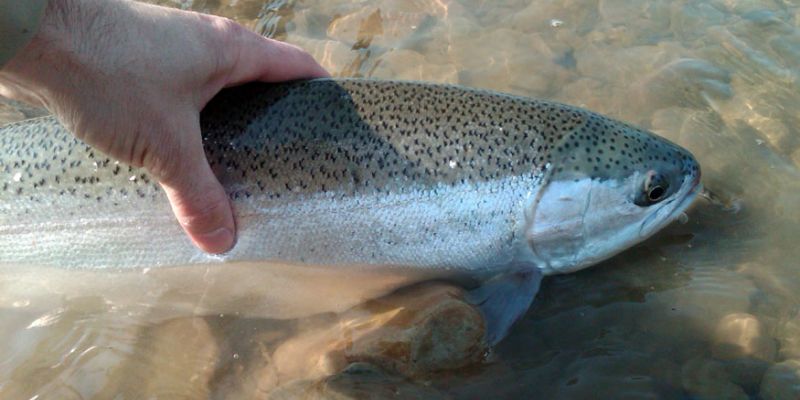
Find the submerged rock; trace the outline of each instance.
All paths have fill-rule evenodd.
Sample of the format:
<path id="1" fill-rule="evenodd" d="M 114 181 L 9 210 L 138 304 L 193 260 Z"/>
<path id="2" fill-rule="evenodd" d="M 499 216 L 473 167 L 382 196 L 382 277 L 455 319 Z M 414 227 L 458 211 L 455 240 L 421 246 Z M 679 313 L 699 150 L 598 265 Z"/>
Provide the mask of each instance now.
<path id="1" fill-rule="evenodd" d="M 329 400 L 338 400 L 357 399 L 361 400 L 382 399 L 426 399 L 433 400 L 450 398 L 435 389 L 413 383 L 407 379 L 388 374 L 374 366 L 366 363 L 354 363 L 338 374 L 317 381 L 307 380 L 297 380 L 280 387 L 269 394 L 268 399 L 273 400 L 293 399 L 302 398 L 308 400 L 324 399 Z"/>
<path id="2" fill-rule="evenodd" d="M 218 345 L 207 323 L 201 318 L 182 318 L 171 320 L 146 330 L 141 336 L 136 351 L 139 362 L 114 372 L 118 374 L 126 373 L 120 385 L 109 385 L 95 398 L 114 398 L 119 393 L 126 393 L 129 398 L 155 399 L 159 398 L 182 399 L 202 399 L 209 398 L 211 392 L 209 386 L 220 354 Z"/>
<path id="3" fill-rule="evenodd" d="M 764 323 L 750 313 L 732 313 L 722 318 L 718 323 L 713 336 L 711 351 L 714 358 L 722 361 L 732 381 L 749 392 L 756 392 L 764 372 L 775 359 L 776 355 L 776 343 Z"/>
<path id="4" fill-rule="evenodd" d="M 301 378 L 318 378 L 338 373 L 354 362 L 368 362 L 388 371 L 411 377 L 426 375 L 440 371 L 460 368 L 480 361 L 487 350 L 483 341 L 484 323 L 479 311 L 463 300 L 463 292 L 455 287 L 438 284 L 429 284 L 405 290 L 384 298 L 368 302 L 343 314 L 336 323 L 322 329 L 315 329 L 285 341 L 274 353 L 272 358 L 280 382 Z"/>
<path id="5" fill-rule="evenodd" d="M 712 346 L 712 353 L 715 358 L 722 360 L 732 360 L 742 358 L 752 358 L 769 362 L 775 360 L 776 348 L 774 339 L 765 332 L 765 328 L 756 316 L 746 313 L 732 313 L 722 318 L 717 325 L 714 335 L 714 342 Z"/>
<path id="6" fill-rule="evenodd" d="M 432 81 L 442 83 L 449 83 L 453 84 L 458 83 L 459 71 L 457 67 L 445 64 L 439 65 L 432 63 L 416 51 L 401 49 L 388 52 L 380 57 L 380 61 L 377 65 L 373 72 L 373 78 L 427 81 Z"/>
<path id="7" fill-rule="evenodd" d="M 761 384 L 760 397 L 766 400 L 771 400 L 794 399 L 800 398 L 800 360 L 789 360 L 775 364 L 766 371 Z"/>
<path id="8" fill-rule="evenodd" d="M 776 334 L 776 338 L 779 342 L 779 350 L 778 355 L 780 359 L 800 359 L 800 316 L 794 316 L 796 317 L 786 320 L 779 324 Z"/>
<path id="9" fill-rule="evenodd" d="M 301 37 L 293 38 L 292 43 L 301 47 L 311 53 L 318 55 L 316 59 L 323 67 L 334 75 L 340 75 L 349 70 L 358 69 L 358 64 L 362 62 L 359 58 L 359 54 L 351 49 L 353 48 L 341 42 L 323 39 L 310 39 Z"/>
<path id="10" fill-rule="evenodd" d="M 681 373 L 682 377 L 682 385 L 685 391 L 689 393 L 693 399 L 703 400 L 730 399 L 737 399 L 745 400 L 749 398 L 742 388 L 732 382 L 730 376 L 721 362 L 699 358 L 694 358 L 683 365 Z"/>

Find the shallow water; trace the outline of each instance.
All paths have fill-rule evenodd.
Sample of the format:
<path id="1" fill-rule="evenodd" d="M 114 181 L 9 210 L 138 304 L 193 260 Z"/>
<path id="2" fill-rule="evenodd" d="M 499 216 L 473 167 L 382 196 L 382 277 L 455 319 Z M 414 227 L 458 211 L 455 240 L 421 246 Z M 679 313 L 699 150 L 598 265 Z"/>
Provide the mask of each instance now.
<path id="1" fill-rule="evenodd" d="M 275 0 L 175 1 L 158 3 L 228 16 L 264 34 L 294 43 L 310 51 L 334 75 L 449 82 L 562 101 L 643 126 L 690 149 L 703 164 L 703 182 L 715 197 L 697 202 L 685 224 L 675 224 L 647 242 L 603 264 L 580 273 L 546 278 L 530 312 L 483 361 L 455 371 L 416 377 L 413 382 L 387 377 L 328 381 L 324 393 L 356 393 L 371 387 L 376 395 L 472 398 L 800 398 L 800 247 L 800 131 L 800 3 L 784 0 L 657 1 L 619 0 L 459 0 Z M 158 326 L 139 326 L 129 310 L 114 309 L 98 298 L 71 299 L 45 315 L 30 313 L 22 298 L 17 308 L 0 311 L 0 398 L 54 398 L 144 398 L 158 393 L 167 398 L 248 398 L 274 390 L 283 375 L 263 372 L 281 359 L 305 360 L 310 350 L 297 346 L 279 354 L 264 349 L 327 322 L 278 323 L 225 316 L 172 321 Z M 10 103 L 1 103 L 0 123 L 36 115 L 39 111 Z M 301 382 L 272 392 L 277 397 L 308 392 Z"/>

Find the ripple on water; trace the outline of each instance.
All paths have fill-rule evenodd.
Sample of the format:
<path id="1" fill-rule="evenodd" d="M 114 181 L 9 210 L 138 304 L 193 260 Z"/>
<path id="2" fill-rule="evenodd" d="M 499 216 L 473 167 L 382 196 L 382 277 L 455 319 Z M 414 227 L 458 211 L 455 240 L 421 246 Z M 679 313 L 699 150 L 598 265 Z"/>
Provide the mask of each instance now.
<path id="1" fill-rule="evenodd" d="M 95 297 L 85 297 L 66 301 L 62 307 L 42 315 L 31 315 L 22 310 L 3 310 L 2 317 L 3 322 L 27 319 L 26 328 L 9 333 L 4 348 L 13 352 L 4 364 L 0 375 L 5 382 L 19 382 L 19 384 L 0 385 L 0 397 L 9 399 L 28 398 L 38 395 L 42 398 L 82 399 L 90 397 L 102 391 L 106 385 L 115 386 L 107 374 L 109 369 L 128 362 L 133 354 L 133 347 L 136 340 L 135 327 L 126 314 L 111 311 L 102 299 Z"/>

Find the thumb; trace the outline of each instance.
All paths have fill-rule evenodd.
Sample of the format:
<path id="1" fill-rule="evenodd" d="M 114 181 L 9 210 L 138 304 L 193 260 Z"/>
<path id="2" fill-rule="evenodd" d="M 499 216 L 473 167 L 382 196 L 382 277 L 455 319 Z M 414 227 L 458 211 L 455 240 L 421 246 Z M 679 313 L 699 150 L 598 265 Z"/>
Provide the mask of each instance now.
<path id="1" fill-rule="evenodd" d="M 229 199 L 210 167 L 203 150 L 199 124 L 194 117 L 192 128 L 183 132 L 173 132 L 173 137 L 180 138 L 178 146 L 171 151 L 159 152 L 169 159 L 155 161 L 160 167 L 156 169 L 155 174 L 166 193 L 174 213 L 180 224 L 196 246 L 208 253 L 223 253 L 231 248 L 235 241 L 235 224 Z"/>

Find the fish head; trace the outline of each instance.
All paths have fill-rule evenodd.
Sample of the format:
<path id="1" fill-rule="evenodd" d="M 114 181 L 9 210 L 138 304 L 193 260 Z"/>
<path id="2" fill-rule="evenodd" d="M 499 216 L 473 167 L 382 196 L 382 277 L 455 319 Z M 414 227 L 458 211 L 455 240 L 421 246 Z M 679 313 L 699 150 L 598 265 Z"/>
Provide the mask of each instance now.
<path id="1" fill-rule="evenodd" d="M 536 264 L 546 273 L 570 272 L 590 266 L 608 258 L 646 239 L 679 217 L 693 201 L 701 189 L 699 164 L 691 153 L 677 145 L 648 132 L 597 116 L 595 124 L 589 123 L 564 138 L 553 147 L 542 187 L 531 204 L 526 219 L 526 239 Z"/>

